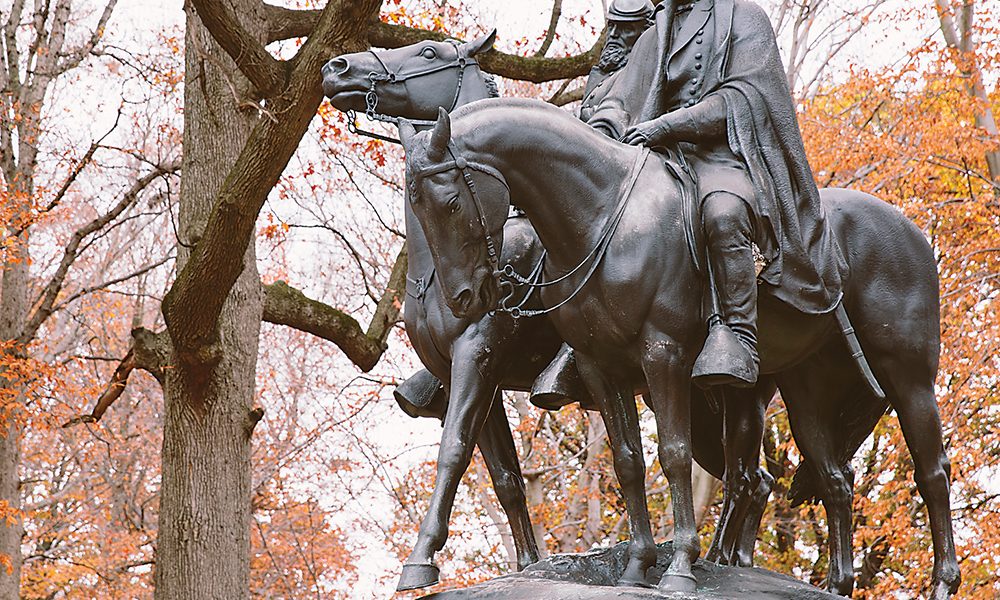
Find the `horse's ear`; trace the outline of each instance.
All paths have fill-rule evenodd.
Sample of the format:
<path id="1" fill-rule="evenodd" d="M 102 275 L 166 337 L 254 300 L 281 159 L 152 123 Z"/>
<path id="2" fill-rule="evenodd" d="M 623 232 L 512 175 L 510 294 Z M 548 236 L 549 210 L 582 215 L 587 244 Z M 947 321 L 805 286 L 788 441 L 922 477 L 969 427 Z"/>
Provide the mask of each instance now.
<path id="1" fill-rule="evenodd" d="M 472 41 L 466 43 L 466 56 L 471 57 L 488 50 L 492 48 L 496 38 L 497 32 L 496 27 L 488 33 Z"/>
<path id="2" fill-rule="evenodd" d="M 428 158 L 435 162 L 441 161 L 444 157 L 451 139 L 451 123 L 449 114 L 443 107 L 439 107 L 438 119 L 432 131 L 430 142 L 427 151 Z"/>
<path id="3" fill-rule="evenodd" d="M 398 126 L 400 141 L 406 151 L 411 147 L 412 141 L 417 132 L 413 124 L 407 119 L 400 118 L 398 121 Z"/>

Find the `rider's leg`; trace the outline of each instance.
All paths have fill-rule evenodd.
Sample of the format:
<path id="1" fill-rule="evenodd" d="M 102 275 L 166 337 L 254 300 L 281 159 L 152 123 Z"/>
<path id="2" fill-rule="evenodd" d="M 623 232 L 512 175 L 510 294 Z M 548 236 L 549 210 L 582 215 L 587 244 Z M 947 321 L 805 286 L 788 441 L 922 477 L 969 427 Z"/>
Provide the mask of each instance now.
<path id="1" fill-rule="evenodd" d="M 756 347 L 757 337 L 757 295 L 756 274 L 752 249 L 753 234 L 750 210 L 746 202 L 734 194 L 716 191 L 705 197 L 702 206 L 702 220 L 707 242 L 709 259 L 714 276 L 725 324 L 733 331 L 752 360 L 755 381 L 759 360 Z"/>

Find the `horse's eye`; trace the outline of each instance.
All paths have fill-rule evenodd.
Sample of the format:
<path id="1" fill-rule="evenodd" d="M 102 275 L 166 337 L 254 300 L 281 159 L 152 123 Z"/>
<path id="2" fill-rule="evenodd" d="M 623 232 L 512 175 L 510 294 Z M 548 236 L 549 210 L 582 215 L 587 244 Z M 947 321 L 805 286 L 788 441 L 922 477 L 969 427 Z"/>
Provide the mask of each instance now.
<path id="1" fill-rule="evenodd" d="M 428 59 L 432 59 L 436 58 L 436 54 L 435 50 L 431 47 L 425 47 L 420 53 L 424 58 Z"/>
<path id="2" fill-rule="evenodd" d="M 447 201 L 447 207 L 450 213 L 454 214 L 458 212 L 461 207 L 458 196 L 454 196 Z"/>

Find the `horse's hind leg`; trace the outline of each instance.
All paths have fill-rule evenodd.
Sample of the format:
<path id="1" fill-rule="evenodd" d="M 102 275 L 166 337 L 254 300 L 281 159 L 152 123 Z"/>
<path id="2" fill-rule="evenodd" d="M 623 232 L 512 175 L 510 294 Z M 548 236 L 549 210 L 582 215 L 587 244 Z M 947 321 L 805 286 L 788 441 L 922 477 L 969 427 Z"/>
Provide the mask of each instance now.
<path id="1" fill-rule="evenodd" d="M 498 391 L 479 437 L 478 445 L 491 477 L 498 500 L 507 516 L 515 547 L 517 558 L 517 569 L 521 570 L 540 559 L 539 552 L 527 509 L 523 479 L 509 424 L 503 409 L 501 393 Z"/>
<path id="2" fill-rule="evenodd" d="M 752 397 L 747 397 L 744 418 L 748 421 L 739 428 L 749 438 L 744 444 L 746 454 L 743 461 L 751 476 L 751 482 L 744 500 L 746 504 L 738 538 L 729 564 L 746 567 L 752 566 L 754 550 L 761 521 L 774 484 L 774 477 L 765 469 L 760 466 L 760 455 L 766 410 L 777 389 L 773 377 L 762 377 L 753 391 Z"/>
<path id="3" fill-rule="evenodd" d="M 648 586 L 645 573 L 656 561 L 656 549 L 651 530 L 645 492 L 645 468 L 635 399 L 631 389 L 616 381 L 610 381 L 593 361 L 579 353 L 577 359 L 579 371 L 592 397 L 598 405 L 607 429 L 616 476 L 625 499 L 630 528 L 630 542 L 628 550 L 628 560 L 618 585 Z M 690 486 L 690 472 L 687 479 Z"/>
<path id="4" fill-rule="evenodd" d="M 888 372 L 888 394 L 890 402 L 896 410 L 903 433 L 915 467 L 915 481 L 928 510 L 934 550 L 934 559 L 932 600 L 945 600 L 957 591 L 961 582 L 961 575 L 957 561 L 951 519 L 949 490 L 950 482 L 950 463 L 944 449 L 938 408 L 931 380 L 914 377 L 913 370 L 897 356 Z"/>
<path id="5" fill-rule="evenodd" d="M 829 361 L 817 356 L 778 377 L 778 383 L 787 408 L 792 434 L 803 457 L 813 465 L 820 496 L 827 514 L 829 530 L 829 569 L 827 587 L 830 592 L 850 597 L 854 584 L 852 545 L 852 518 L 851 513 L 853 496 L 852 481 L 842 470 L 838 460 L 838 445 L 835 427 L 844 387 L 838 380 L 839 372 Z"/>
<path id="6" fill-rule="evenodd" d="M 710 392 L 720 399 L 723 413 L 723 429 L 722 440 L 725 459 L 725 469 L 723 477 L 723 501 L 717 527 L 706 559 L 722 565 L 735 565 L 735 549 L 748 503 L 752 481 L 752 472 L 756 470 L 760 450 L 759 437 L 753 416 L 754 411 L 749 402 L 750 391 L 723 386 L 719 386 Z"/>
<path id="7" fill-rule="evenodd" d="M 448 523 L 458 486 L 470 462 L 472 453 L 489 411 L 497 389 L 499 352 L 489 351 L 483 335 L 478 334 L 479 324 L 475 324 L 455 340 L 452 347 L 453 355 L 449 403 L 443 425 L 435 483 L 428 509 L 419 529 L 417 543 L 403 567 L 397 589 L 401 591 L 431 586 L 439 581 L 439 570 L 434 561 L 434 554 L 443 548 L 448 534 Z"/>
<path id="8" fill-rule="evenodd" d="M 721 564 L 741 566 L 751 566 L 757 531 L 773 481 L 772 477 L 760 467 L 760 452 L 766 407 L 776 388 L 772 378 L 761 378 L 756 387 L 751 389 L 726 388 L 720 394 L 724 399 L 724 446 L 726 459 L 725 486 L 723 509 L 712 547 L 712 558 Z"/>

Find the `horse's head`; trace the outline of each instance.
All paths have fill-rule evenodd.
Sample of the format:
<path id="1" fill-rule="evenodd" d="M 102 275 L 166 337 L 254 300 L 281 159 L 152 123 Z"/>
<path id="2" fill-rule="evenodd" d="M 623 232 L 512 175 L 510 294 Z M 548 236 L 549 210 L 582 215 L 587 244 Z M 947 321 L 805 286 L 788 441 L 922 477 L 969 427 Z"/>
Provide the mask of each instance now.
<path id="1" fill-rule="evenodd" d="M 502 174 L 494 168 L 463 155 L 451 142 L 451 121 L 447 112 L 440 108 L 437 122 L 432 130 L 418 133 L 408 121 L 400 121 L 400 138 L 406 151 L 406 171 L 408 186 L 408 201 L 426 236 L 436 269 L 436 275 L 448 305 L 458 318 L 476 318 L 496 308 L 499 292 L 496 277 L 504 226 L 510 204 L 509 190 Z"/>
<path id="2" fill-rule="evenodd" d="M 496 35 L 494 31 L 467 43 L 426 41 L 395 49 L 363 52 L 338 56 L 325 64 L 322 70 L 324 93 L 335 107 L 343 111 L 367 112 L 371 107 L 380 114 L 418 120 L 430 120 L 435 119 L 439 106 L 451 111 L 455 107 L 463 87 L 470 89 L 474 86 L 484 87 L 483 75 L 478 69 L 474 59 L 476 55 L 492 47 Z"/>

